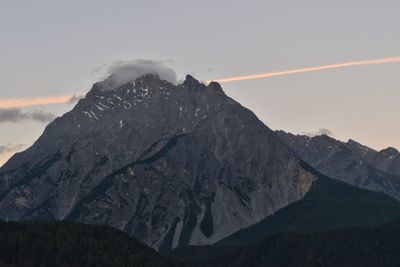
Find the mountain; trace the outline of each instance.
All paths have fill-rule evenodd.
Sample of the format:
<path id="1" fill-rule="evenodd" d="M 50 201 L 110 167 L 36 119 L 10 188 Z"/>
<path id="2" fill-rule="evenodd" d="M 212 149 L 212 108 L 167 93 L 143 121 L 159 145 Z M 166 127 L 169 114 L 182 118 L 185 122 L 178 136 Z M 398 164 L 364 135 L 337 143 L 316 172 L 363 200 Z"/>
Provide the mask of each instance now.
<path id="1" fill-rule="evenodd" d="M 250 245 L 238 248 L 223 248 L 205 246 L 200 248 L 195 255 L 189 254 L 184 249 L 175 255 L 183 259 L 191 266 L 220 266 L 239 267 L 251 266 L 256 267 L 260 266 L 283 267 L 332 267 L 336 266 L 351 267 L 373 267 L 377 266 L 394 267 L 400 265 L 400 248 L 398 244 L 400 237 L 400 220 L 376 226 L 351 228 L 331 231 L 322 233 L 305 234 L 287 233 L 281 233 L 270 236 Z"/>
<path id="2" fill-rule="evenodd" d="M 40 138 L 27 150 L 12 157 L 0 170 L 0 219 L 7 220 L 39 219 L 54 220 L 70 220 L 93 224 L 104 224 L 125 231 L 147 245 L 162 251 L 168 251 L 180 245 L 192 244 L 196 245 L 213 243 L 243 228 L 250 226 L 283 207 L 300 199 L 305 195 L 317 177 L 306 169 L 287 146 L 251 112 L 225 95 L 219 84 L 214 82 L 205 85 L 188 75 L 183 83 L 175 85 L 161 79 L 156 75 L 149 74 L 116 88 L 110 88 L 107 80 L 94 84 L 89 93 L 70 111 L 49 124 Z"/>
<path id="3" fill-rule="evenodd" d="M 328 176 L 362 188 L 382 192 L 400 200 L 400 154 L 395 148 L 388 148 L 381 151 L 376 151 L 351 139 L 345 143 L 325 135 L 310 137 L 303 135 L 295 135 L 281 131 L 276 131 L 277 135 L 303 160 L 322 173 Z"/>
<path id="4" fill-rule="evenodd" d="M 125 233 L 106 226 L 92 225 L 86 225 L 78 223 L 62 222 L 43 222 L 35 221 L 33 222 L 0 222 L 0 266 L 12 266 L 14 267 L 25 266 L 105 266 L 109 267 L 114 266 L 155 266 L 182 266 L 182 264 L 175 263 L 158 254 L 153 250 L 138 242 Z"/>

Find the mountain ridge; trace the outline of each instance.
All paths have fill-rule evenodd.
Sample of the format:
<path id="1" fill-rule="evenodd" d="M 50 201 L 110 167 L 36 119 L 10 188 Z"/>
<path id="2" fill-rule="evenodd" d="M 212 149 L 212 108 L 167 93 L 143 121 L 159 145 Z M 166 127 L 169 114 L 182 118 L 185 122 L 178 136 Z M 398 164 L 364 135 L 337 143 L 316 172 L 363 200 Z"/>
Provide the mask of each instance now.
<path id="1" fill-rule="evenodd" d="M 282 131 L 276 131 L 277 135 L 292 149 L 297 156 L 325 175 L 348 183 L 363 188 L 385 193 L 400 200 L 400 153 L 395 149 L 389 148 L 379 151 L 374 150 L 351 139 L 347 142 L 342 142 L 326 135 L 310 137 L 303 135 L 296 135 Z"/>

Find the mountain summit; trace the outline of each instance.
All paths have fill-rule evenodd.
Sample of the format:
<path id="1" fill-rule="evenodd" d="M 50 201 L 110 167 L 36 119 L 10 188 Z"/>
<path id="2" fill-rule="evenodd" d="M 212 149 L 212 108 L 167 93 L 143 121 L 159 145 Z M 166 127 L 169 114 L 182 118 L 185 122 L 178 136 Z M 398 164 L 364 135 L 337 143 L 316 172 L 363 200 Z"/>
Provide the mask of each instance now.
<path id="1" fill-rule="evenodd" d="M 251 112 L 224 94 L 220 84 L 213 82 L 206 86 L 188 75 L 182 84 L 174 85 L 150 73 L 112 90 L 102 82 L 96 83 L 87 95 L 70 111 L 48 125 L 43 134 L 29 149 L 12 157 L 0 170 L 0 218 L 5 220 L 36 219 L 59 220 L 65 219 L 88 223 L 105 224 L 127 232 L 148 245 L 166 251 L 183 244 L 208 244 L 217 241 L 242 228 L 249 226 L 287 205 L 302 198 L 317 178 L 302 167 L 298 160 L 281 140 Z"/>

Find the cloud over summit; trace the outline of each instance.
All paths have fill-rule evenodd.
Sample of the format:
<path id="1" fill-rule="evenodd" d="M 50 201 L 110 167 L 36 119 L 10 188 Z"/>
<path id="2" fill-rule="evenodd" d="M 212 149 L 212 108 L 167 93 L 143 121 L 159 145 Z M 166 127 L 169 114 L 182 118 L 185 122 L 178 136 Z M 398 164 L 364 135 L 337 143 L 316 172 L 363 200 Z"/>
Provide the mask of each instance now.
<path id="1" fill-rule="evenodd" d="M 108 68 L 107 72 L 106 77 L 109 77 L 104 81 L 112 88 L 116 88 L 122 85 L 134 80 L 139 77 L 146 74 L 157 74 L 161 79 L 166 80 L 172 83 L 177 84 L 177 76 L 175 72 L 172 68 L 166 66 L 164 61 L 155 61 L 151 60 L 135 59 L 137 60 L 125 61 L 119 61 L 115 62 Z"/>
<path id="2" fill-rule="evenodd" d="M 331 130 L 324 128 L 320 128 L 319 130 L 311 132 L 308 132 L 302 133 L 310 137 L 319 136 L 317 135 L 322 135 L 333 136 L 333 132 Z"/>

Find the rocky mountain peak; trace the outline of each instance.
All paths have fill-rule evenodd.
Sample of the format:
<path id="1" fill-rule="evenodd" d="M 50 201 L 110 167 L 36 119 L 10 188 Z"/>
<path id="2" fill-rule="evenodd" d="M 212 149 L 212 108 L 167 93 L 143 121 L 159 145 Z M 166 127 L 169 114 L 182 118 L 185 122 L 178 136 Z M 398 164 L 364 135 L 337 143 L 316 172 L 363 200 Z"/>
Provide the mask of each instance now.
<path id="1" fill-rule="evenodd" d="M 387 147 L 389 148 L 384 149 L 378 152 L 385 156 L 390 157 L 395 157 L 400 155 L 400 153 L 397 149 L 392 147 Z"/>
<path id="2" fill-rule="evenodd" d="M 188 74 L 185 79 L 183 83 L 183 86 L 192 87 L 194 87 L 195 88 L 200 86 L 202 84 L 199 81 L 192 76 Z"/>
<path id="3" fill-rule="evenodd" d="M 347 144 L 354 145 L 362 145 L 360 143 L 352 139 L 349 139 L 347 142 Z"/>
<path id="4" fill-rule="evenodd" d="M 371 154 L 372 153 L 376 153 L 376 151 L 371 148 L 360 143 L 352 139 L 349 139 L 346 145 L 350 148 L 355 152 L 357 153 L 361 153 L 363 155 Z"/>
<path id="5" fill-rule="evenodd" d="M 111 76 L 100 82 L 95 83 L 87 94 L 85 99 L 81 102 L 89 103 L 106 97 L 115 97 L 123 99 L 133 97 L 136 95 L 139 100 L 145 97 L 151 98 L 148 94 L 160 94 L 170 98 L 186 98 L 190 95 L 195 98 L 209 98 L 218 95 L 225 95 L 222 88 L 218 82 L 211 82 L 210 84 L 206 85 L 190 75 L 187 75 L 184 81 L 180 84 L 175 85 L 165 80 L 163 80 L 156 74 L 146 74 L 115 88 L 110 85 Z M 181 88 L 185 90 L 178 90 Z"/>

